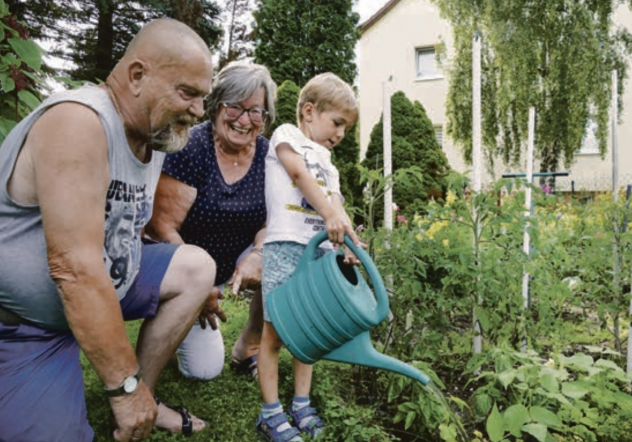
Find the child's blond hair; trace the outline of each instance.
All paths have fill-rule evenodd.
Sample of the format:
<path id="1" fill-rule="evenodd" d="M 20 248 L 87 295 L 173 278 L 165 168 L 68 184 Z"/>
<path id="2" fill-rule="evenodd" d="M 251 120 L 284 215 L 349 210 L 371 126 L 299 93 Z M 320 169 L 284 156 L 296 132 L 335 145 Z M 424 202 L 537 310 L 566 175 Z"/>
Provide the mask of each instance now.
<path id="1" fill-rule="evenodd" d="M 317 111 L 321 112 L 333 109 L 339 109 L 351 115 L 352 119 L 348 124 L 352 124 L 357 121 L 359 113 L 358 105 L 352 88 L 335 74 L 328 72 L 313 77 L 301 90 L 297 106 L 297 117 L 299 125 L 303 120 L 302 109 L 306 103 L 312 103 Z"/>

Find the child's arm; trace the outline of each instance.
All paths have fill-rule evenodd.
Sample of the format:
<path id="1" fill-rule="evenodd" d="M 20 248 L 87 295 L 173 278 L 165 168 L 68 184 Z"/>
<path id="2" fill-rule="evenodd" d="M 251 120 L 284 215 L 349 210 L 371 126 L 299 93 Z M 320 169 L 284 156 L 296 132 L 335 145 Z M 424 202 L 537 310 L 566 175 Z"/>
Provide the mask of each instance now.
<path id="1" fill-rule="evenodd" d="M 296 184 L 312 207 L 322 216 L 326 224 L 326 229 L 330 241 L 336 243 L 340 244 L 344 242 L 344 234 L 349 235 L 356 245 L 360 243 L 354 232 L 349 218 L 344 210 L 341 210 L 335 205 L 330 204 L 320 187 L 307 169 L 303 159 L 288 143 L 281 143 L 276 146 L 277 155 L 281 163 L 292 180 Z"/>
<path id="2" fill-rule="evenodd" d="M 353 265 L 357 265 L 362 264 L 358 258 L 349 247 L 345 247 L 344 252 L 344 260 L 345 264 Z M 349 223 L 351 225 L 353 224 L 345 209 L 344 210 L 343 201 L 341 195 L 334 194 L 332 200 L 332 205 L 338 210 L 342 212 L 346 216 Z M 357 247 L 361 247 L 366 248 L 366 247 L 355 234 L 351 238 L 354 243 Z"/>

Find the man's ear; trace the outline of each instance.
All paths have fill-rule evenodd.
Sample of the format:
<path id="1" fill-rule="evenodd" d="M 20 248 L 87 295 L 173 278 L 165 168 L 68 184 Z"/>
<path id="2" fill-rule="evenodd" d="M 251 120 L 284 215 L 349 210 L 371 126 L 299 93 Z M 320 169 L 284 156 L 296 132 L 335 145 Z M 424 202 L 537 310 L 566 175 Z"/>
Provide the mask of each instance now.
<path id="1" fill-rule="evenodd" d="M 314 114 L 315 108 L 313 103 L 309 102 L 308 102 L 303 105 L 301 112 L 303 116 L 303 119 L 307 122 L 312 122 Z"/>
<path id="2" fill-rule="evenodd" d="M 143 62 L 137 60 L 131 63 L 128 68 L 128 79 L 130 87 L 130 90 L 135 97 L 139 96 L 142 88 L 142 80 L 145 76 L 146 72 L 146 68 Z"/>

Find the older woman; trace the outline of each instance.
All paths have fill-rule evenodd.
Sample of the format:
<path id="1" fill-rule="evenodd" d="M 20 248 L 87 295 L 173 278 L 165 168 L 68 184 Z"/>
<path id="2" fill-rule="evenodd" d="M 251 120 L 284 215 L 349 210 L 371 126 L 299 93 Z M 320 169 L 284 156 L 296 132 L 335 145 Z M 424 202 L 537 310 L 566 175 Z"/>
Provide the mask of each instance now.
<path id="1" fill-rule="evenodd" d="M 193 127 L 189 142 L 183 150 L 166 158 L 155 198 L 153 216 L 145 231 L 154 239 L 178 243 L 194 244 L 206 250 L 216 262 L 217 272 L 214 290 L 221 290 L 224 284 L 230 284 L 234 294 L 241 288 L 254 288 L 248 321 L 232 350 L 232 367 L 257 379 L 256 360 L 263 326 L 260 285 L 261 277 L 261 244 L 264 236 L 266 215 L 264 188 L 265 171 L 264 160 L 268 150 L 268 140 L 260 135 L 266 125 L 274 120 L 276 86 L 265 67 L 252 63 L 234 62 L 222 69 L 214 81 L 208 107 L 210 120 Z M 206 318 L 202 315 L 177 352 L 179 369 L 185 376 L 201 379 L 211 379 L 221 372 L 224 361 L 224 345 L 219 327 L 215 330 L 205 324 Z"/>

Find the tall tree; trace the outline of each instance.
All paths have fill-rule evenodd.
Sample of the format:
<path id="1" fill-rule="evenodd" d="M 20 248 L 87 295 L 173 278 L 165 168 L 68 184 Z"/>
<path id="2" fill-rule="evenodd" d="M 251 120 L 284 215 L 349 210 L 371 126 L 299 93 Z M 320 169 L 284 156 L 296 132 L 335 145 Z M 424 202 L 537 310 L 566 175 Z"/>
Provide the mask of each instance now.
<path id="1" fill-rule="evenodd" d="M 289 79 L 301 87 L 315 75 L 326 72 L 333 72 L 349 83 L 353 83 L 357 70 L 355 62 L 355 46 L 359 36 L 357 29 L 359 15 L 351 10 L 355 0 L 329 0 L 307 1 L 283 0 L 257 0 L 257 8 L 253 13 L 255 20 L 254 25 L 255 37 L 255 61 L 265 65 L 270 69 L 273 79 L 279 84 Z"/>
<path id="2" fill-rule="evenodd" d="M 277 88 L 276 111 L 276 118 L 272 125 L 267 128 L 265 135 L 269 138 L 277 127 L 287 123 L 297 125 L 297 113 L 296 109 L 300 92 L 300 88 L 291 80 L 286 80 Z"/>
<path id="3" fill-rule="evenodd" d="M 248 58 L 252 56 L 254 51 L 253 44 L 253 34 L 250 25 L 252 18 L 252 14 L 253 0 L 223 0 L 223 19 L 225 26 L 224 34 L 220 46 L 220 50 L 219 69 L 232 61 Z"/>
<path id="4" fill-rule="evenodd" d="M 463 146 L 466 160 L 471 161 L 472 128 L 472 71 L 471 67 L 473 39 L 478 31 L 482 39 L 482 69 L 483 139 L 488 159 L 491 163 L 499 157 L 506 163 L 516 163 L 520 158 L 520 147 L 527 141 L 528 109 L 533 106 L 536 110 L 536 150 L 540 158 L 542 171 L 556 170 L 562 163 L 568 167 L 580 148 L 588 124 L 591 120 L 597 123 L 597 136 L 602 156 L 606 151 L 608 117 L 611 95 L 611 71 L 617 69 L 619 73 L 619 107 L 627 74 L 625 55 L 631 48 L 632 36 L 626 29 L 615 27 L 612 22 L 613 11 L 621 0 L 482 0 L 474 2 L 467 0 L 432 0 L 451 23 L 454 35 L 455 57 L 451 63 L 447 110 L 447 131 L 456 143 Z"/>
<path id="5" fill-rule="evenodd" d="M 146 0 L 142 2 L 127 0 L 78 0 L 71 2 L 63 2 L 59 0 L 46 0 L 35 2 L 23 2 L 16 0 L 10 0 L 9 7 L 13 7 L 33 32 L 34 38 L 49 39 L 55 44 L 51 54 L 75 65 L 66 72 L 72 79 L 92 81 L 104 80 L 123 53 L 128 44 L 143 24 L 160 17 L 168 17 L 178 19 L 193 28 L 208 44 L 210 48 L 216 49 L 221 32 L 219 24 L 219 6 L 212 0 Z"/>
<path id="6" fill-rule="evenodd" d="M 423 213 L 429 199 L 442 199 L 447 189 L 447 176 L 451 170 L 448 161 L 435 136 L 434 126 L 419 101 L 411 102 L 401 90 L 391 96 L 391 106 L 392 168 L 393 172 L 416 165 L 421 170 L 423 185 L 412 187 L 403 182 L 393 184 L 393 200 L 402 210 L 407 217 L 411 217 L 416 213 Z M 383 167 L 383 115 L 372 130 L 366 156 L 362 164 L 367 168 L 376 170 Z M 382 219 L 383 203 L 377 205 L 376 219 Z"/>

